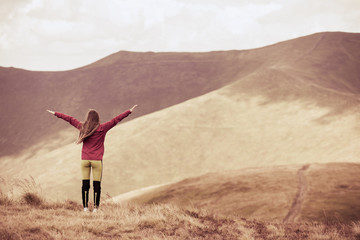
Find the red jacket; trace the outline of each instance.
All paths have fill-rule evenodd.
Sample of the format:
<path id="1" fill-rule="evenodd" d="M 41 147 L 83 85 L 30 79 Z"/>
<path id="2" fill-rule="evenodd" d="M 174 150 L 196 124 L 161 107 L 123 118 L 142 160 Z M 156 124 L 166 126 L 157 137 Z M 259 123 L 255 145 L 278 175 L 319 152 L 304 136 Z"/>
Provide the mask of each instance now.
<path id="1" fill-rule="evenodd" d="M 85 139 L 84 139 L 83 143 L 82 152 L 82 160 L 102 160 L 104 153 L 104 146 L 105 136 L 107 132 L 123 119 L 128 116 L 132 111 L 128 110 L 123 113 L 117 116 L 111 120 L 105 123 L 99 125 L 99 126 L 93 134 Z M 76 119 L 70 116 L 57 112 L 55 112 L 55 116 L 64 120 L 68 122 L 73 126 L 80 130 L 82 123 Z"/>

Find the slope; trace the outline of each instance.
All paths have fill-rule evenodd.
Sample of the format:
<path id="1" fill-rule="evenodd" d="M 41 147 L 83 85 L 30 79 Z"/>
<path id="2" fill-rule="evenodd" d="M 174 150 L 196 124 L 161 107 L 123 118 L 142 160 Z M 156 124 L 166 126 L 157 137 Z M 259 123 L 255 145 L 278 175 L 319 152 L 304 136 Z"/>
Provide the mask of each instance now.
<path id="1" fill-rule="evenodd" d="M 117 202 L 126 202 L 142 204 L 173 204 L 180 207 L 192 206 L 217 214 L 259 219 L 267 221 L 272 220 L 288 222 L 301 221 L 313 221 L 328 222 L 337 221 L 349 223 L 359 220 L 360 205 L 357 200 L 360 196 L 358 177 L 360 170 L 360 164 L 338 163 L 316 164 L 304 167 L 295 165 L 265 168 L 254 168 L 229 171 L 221 173 L 210 173 L 205 175 L 158 187 L 148 192 L 125 199 L 120 196 L 113 198 Z M 299 198 L 302 198 L 296 214 L 291 217 L 295 218 L 290 220 L 289 216 L 293 214 L 292 202 L 297 202 Z M 300 189 L 305 180 L 307 186 L 300 195 L 296 188 Z M 297 172 L 302 173 L 298 179 Z"/>

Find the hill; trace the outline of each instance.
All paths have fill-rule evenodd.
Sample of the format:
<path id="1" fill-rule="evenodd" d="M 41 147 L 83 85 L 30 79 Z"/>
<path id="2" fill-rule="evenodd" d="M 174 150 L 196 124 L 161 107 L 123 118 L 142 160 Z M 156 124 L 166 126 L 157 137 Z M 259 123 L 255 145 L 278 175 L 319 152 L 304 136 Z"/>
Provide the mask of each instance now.
<path id="1" fill-rule="evenodd" d="M 123 203 L 152 204 L 172 204 L 181 208 L 191 206 L 219 215 L 251 219 L 260 219 L 264 221 L 303 222 L 317 222 L 338 221 L 344 223 L 351 223 L 359 220 L 360 205 L 357 200 L 360 196 L 360 186 L 357 180 L 360 170 L 360 164 L 338 163 L 318 164 L 306 165 L 306 168 L 294 165 L 290 166 L 280 166 L 268 168 L 256 168 L 237 170 L 220 173 L 209 173 L 205 175 L 187 179 L 178 182 L 157 187 L 145 192 L 134 193 L 131 197 L 121 196 L 115 197 L 114 201 Z"/>

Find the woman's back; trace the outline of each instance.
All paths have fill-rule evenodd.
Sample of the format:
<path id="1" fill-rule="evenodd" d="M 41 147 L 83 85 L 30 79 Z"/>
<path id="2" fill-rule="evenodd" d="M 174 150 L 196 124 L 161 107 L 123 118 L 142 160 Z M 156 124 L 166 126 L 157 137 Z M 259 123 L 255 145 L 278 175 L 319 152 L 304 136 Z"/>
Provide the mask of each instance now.
<path id="1" fill-rule="evenodd" d="M 106 133 L 124 118 L 131 114 L 131 110 L 127 110 L 109 121 L 99 125 L 93 133 L 89 136 L 82 140 L 83 144 L 82 151 L 82 160 L 102 160 L 104 153 L 104 144 Z M 73 126 L 80 130 L 81 130 L 83 124 L 76 119 L 63 113 L 56 112 L 53 114 L 59 118 L 61 118 L 68 122 Z"/>

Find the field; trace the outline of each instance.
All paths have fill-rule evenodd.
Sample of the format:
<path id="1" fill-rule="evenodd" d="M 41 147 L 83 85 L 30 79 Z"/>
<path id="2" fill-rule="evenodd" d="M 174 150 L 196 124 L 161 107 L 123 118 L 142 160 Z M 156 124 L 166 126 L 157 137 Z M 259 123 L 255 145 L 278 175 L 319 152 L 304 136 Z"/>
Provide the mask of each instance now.
<path id="1" fill-rule="evenodd" d="M 302 239 L 360 239 L 360 222 L 345 224 L 338 222 L 328 222 L 320 223 L 310 222 L 284 223 L 276 221 L 266 221 L 236 217 L 228 217 L 217 215 L 192 207 L 181 208 L 167 204 L 138 205 L 114 203 L 109 201 L 101 206 L 101 210 L 96 213 L 82 212 L 82 207 L 77 203 L 70 201 L 53 203 L 44 201 L 41 196 L 28 192 L 18 199 L 10 199 L 2 194 L 0 201 L 0 239 L 14 240 L 19 239 L 138 239 L 239 239 L 247 240 L 258 239 L 287 239 L 291 240 Z"/>

